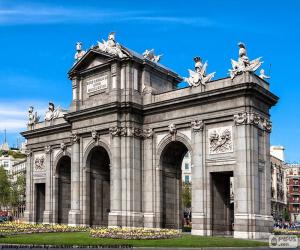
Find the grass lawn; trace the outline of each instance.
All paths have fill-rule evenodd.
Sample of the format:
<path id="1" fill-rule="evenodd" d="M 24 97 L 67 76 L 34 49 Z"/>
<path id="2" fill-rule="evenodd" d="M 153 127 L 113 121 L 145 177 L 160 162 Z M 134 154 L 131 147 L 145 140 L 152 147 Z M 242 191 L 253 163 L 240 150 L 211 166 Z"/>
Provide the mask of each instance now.
<path id="1" fill-rule="evenodd" d="M 188 235 L 184 235 L 180 238 L 171 239 L 153 240 L 132 240 L 110 239 L 104 239 L 94 238 L 90 237 L 88 232 L 69 232 L 65 233 L 42 233 L 23 235 L 8 236 L 4 238 L 0 238 L 0 244 L 6 243 L 7 244 L 24 244 L 47 245 L 55 245 L 59 246 L 66 245 L 75 245 L 79 246 L 92 245 L 99 245 L 103 246 L 114 245 L 130 245 L 136 247 L 248 247 L 267 246 L 268 244 L 264 242 L 237 239 L 220 237 L 205 237 Z"/>

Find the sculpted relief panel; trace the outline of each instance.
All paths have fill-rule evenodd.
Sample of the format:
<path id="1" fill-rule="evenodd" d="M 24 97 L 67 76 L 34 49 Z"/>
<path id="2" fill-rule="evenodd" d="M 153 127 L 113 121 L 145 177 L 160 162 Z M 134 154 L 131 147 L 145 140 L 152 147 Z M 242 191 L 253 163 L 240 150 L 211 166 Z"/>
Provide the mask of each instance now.
<path id="1" fill-rule="evenodd" d="M 228 153 L 233 152 L 233 147 L 232 130 L 232 126 L 225 126 L 227 127 L 222 127 L 210 129 L 208 131 L 209 152 L 209 154 L 213 154 Z"/>
<path id="2" fill-rule="evenodd" d="M 34 160 L 34 170 L 37 171 L 41 171 L 45 170 L 45 155 L 43 154 L 38 154 L 40 155 L 35 155 Z"/>

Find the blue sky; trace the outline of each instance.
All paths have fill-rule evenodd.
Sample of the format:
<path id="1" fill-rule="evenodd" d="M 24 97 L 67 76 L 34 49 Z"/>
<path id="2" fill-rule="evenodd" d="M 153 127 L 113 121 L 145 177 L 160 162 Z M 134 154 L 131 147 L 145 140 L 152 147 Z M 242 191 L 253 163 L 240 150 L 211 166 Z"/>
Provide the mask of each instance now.
<path id="1" fill-rule="evenodd" d="M 73 62 L 76 41 L 82 41 L 85 49 L 95 44 L 111 31 L 115 31 L 118 42 L 140 53 L 149 48 L 154 48 L 158 54 L 164 54 L 161 62 L 183 76 L 187 76 L 187 68 L 193 68 L 193 56 L 198 55 L 209 62 L 208 71 L 217 71 L 215 79 L 225 77 L 230 66 L 230 58 L 236 59 L 238 51 L 237 42 L 242 41 L 246 43 L 250 60 L 262 55 L 266 74 L 271 74 L 270 90 L 281 98 L 278 105 L 271 110 L 273 126 L 271 141 L 272 145 L 283 145 L 286 149 L 286 160 L 292 162 L 300 162 L 300 120 L 299 97 L 300 84 L 298 79 L 300 51 L 298 47 L 300 43 L 299 20 L 300 1 L 293 0 L 279 1 L 224 1 L 220 0 L 208 1 L 101 1 L 0 1 L 0 82 L 1 86 L 0 97 L 0 144 L 4 139 L 3 129 L 7 128 L 9 144 L 14 145 L 19 137 L 18 132 L 25 129 L 28 105 L 34 105 L 41 115 L 46 110 L 49 99 L 64 108 L 69 106 L 71 99 L 71 83 L 67 77 L 67 73 Z"/>

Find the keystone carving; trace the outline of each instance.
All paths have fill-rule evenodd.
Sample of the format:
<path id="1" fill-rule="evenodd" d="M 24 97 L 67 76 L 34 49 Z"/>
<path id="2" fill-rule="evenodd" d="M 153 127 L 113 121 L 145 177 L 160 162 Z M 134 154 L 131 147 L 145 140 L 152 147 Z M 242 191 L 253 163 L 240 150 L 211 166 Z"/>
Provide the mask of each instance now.
<path id="1" fill-rule="evenodd" d="M 94 130 L 91 132 L 91 135 L 94 141 L 95 140 L 96 141 L 100 139 L 100 136 L 98 132 Z"/>
<path id="2" fill-rule="evenodd" d="M 176 138 L 177 130 L 176 125 L 172 123 L 173 124 L 171 124 L 168 126 L 170 134 L 172 135 L 172 140 L 174 141 Z"/>
<path id="3" fill-rule="evenodd" d="M 66 144 L 62 142 L 60 145 L 60 149 L 63 151 L 67 150 L 66 149 Z"/>

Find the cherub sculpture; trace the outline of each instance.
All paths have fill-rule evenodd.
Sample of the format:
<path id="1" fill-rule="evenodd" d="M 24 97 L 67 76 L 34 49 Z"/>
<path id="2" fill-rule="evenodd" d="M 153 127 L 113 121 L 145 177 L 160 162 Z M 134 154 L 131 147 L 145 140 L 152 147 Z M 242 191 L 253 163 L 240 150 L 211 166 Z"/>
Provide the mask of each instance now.
<path id="1" fill-rule="evenodd" d="M 28 110 L 28 126 L 31 126 L 37 123 L 38 123 L 38 122 L 40 118 L 37 114 L 37 112 L 34 113 L 34 107 L 32 106 L 30 106 Z"/>
<path id="2" fill-rule="evenodd" d="M 151 61 L 156 63 L 159 62 L 159 61 L 162 56 L 163 55 L 155 55 L 154 53 L 154 49 L 148 50 L 147 48 L 143 54 L 143 57 Z"/>
<path id="3" fill-rule="evenodd" d="M 239 57 L 238 61 L 231 59 L 232 69 L 229 69 L 229 73 L 232 80 L 235 76 L 236 76 L 243 73 L 244 72 L 253 72 L 257 70 L 261 65 L 263 62 L 260 61 L 261 57 L 258 58 L 251 61 L 249 59 L 247 56 L 247 53 L 245 44 L 240 42 L 239 44 L 238 42 L 239 50 Z"/>
<path id="4" fill-rule="evenodd" d="M 215 72 L 206 75 L 206 69 L 208 65 L 206 61 L 203 65 L 202 61 L 200 57 L 195 57 L 194 59 L 195 63 L 195 67 L 194 71 L 193 71 L 189 69 L 188 70 L 190 76 L 187 78 L 184 77 L 184 81 L 185 81 L 192 87 L 196 87 L 200 85 L 201 84 L 205 86 L 206 83 L 210 81 L 214 77 L 215 73 Z"/>
<path id="5" fill-rule="evenodd" d="M 108 37 L 108 40 L 106 41 L 102 39 L 102 43 L 98 41 L 98 49 L 104 52 L 109 53 L 115 55 L 116 55 L 120 58 L 126 57 L 126 55 L 127 54 L 123 53 L 121 45 L 115 41 L 115 32 L 111 32 Z"/>

